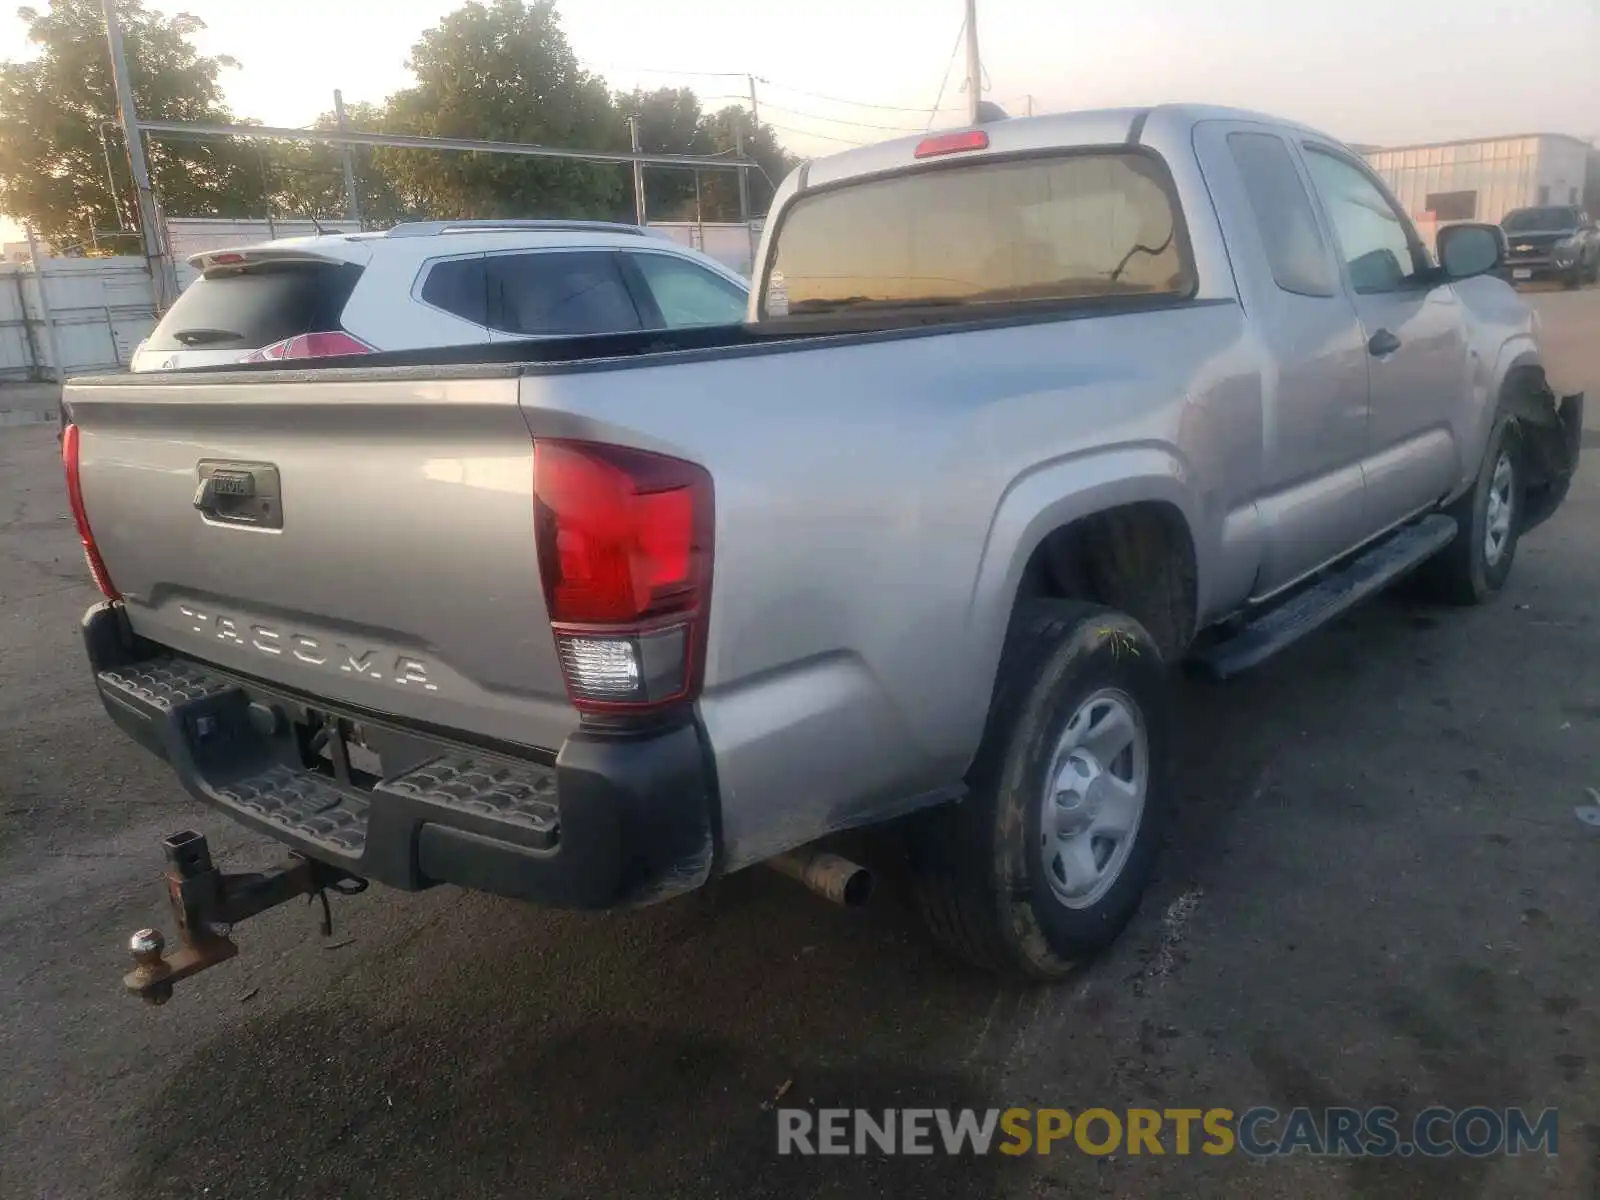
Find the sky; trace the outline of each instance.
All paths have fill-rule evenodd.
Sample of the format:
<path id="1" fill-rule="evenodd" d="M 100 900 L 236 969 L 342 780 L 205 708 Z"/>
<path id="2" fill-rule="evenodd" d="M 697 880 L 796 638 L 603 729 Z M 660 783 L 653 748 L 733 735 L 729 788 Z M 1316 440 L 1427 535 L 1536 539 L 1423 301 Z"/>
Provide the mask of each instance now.
<path id="1" fill-rule="evenodd" d="M 1137 0 L 978 0 L 978 23 L 986 96 L 1014 114 L 1085 108 L 1191 101 L 1237 105 L 1303 121 L 1352 143 L 1395 144 L 1539 131 L 1600 138 L 1600 0 L 1411 0 L 1403 5 L 1386 0 Z M 810 156 L 962 120 L 964 61 L 957 49 L 963 0 L 561 0 L 562 23 L 580 60 L 619 89 L 691 85 L 713 106 L 748 98 L 747 74 L 755 74 L 761 115 L 793 152 Z M 332 91 L 341 88 L 347 102 L 381 100 L 410 81 L 404 62 L 417 34 L 459 5 L 456 0 L 145 0 L 149 8 L 193 13 L 208 25 L 196 38 L 204 50 L 241 60 L 223 79 L 234 112 L 276 125 L 303 125 L 332 107 Z M 23 25 L 8 15 L 0 19 L 0 60 L 27 56 Z M 943 85 L 942 113 L 931 113 Z"/>

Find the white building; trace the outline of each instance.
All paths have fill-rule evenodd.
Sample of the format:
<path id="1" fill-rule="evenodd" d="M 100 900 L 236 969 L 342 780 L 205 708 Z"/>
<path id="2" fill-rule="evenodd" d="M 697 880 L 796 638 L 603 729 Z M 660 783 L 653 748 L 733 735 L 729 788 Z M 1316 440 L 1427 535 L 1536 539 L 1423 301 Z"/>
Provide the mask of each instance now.
<path id="1" fill-rule="evenodd" d="M 1584 205 L 1586 177 L 1595 148 L 1581 139 L 1562 134 L 1536 133 L 1487 139 L 1458 141 L 1365 150 L 1366 157 L 1418 225 L 1427 227 L 1469 220 L 1498 223 L 1510 209 L 1539 205 Z M 1600 207 L 1600 196 L 1588 196 L 1589 207 Z"/>

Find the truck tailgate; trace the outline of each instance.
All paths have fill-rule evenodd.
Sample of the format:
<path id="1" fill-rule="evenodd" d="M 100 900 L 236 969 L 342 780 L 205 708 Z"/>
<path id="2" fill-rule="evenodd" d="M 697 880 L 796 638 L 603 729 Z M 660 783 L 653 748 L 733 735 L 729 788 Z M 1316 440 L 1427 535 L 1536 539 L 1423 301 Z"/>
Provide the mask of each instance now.
<path id="1" fill-rule="evenodd" d="M 273 379 L 258 382 L 152 381 L 70 384 L 66 396 L 78 434 L 84 504 L 99 548 L 135 632 L 176 651 L 330 700 L 535 747 L 556 748 L 578 721 L 564 690 L 541 590 L 534 540 L 531 437 L 519 407 L 516 374 L 485 368 L 469 379 L 456 377 Z"/>

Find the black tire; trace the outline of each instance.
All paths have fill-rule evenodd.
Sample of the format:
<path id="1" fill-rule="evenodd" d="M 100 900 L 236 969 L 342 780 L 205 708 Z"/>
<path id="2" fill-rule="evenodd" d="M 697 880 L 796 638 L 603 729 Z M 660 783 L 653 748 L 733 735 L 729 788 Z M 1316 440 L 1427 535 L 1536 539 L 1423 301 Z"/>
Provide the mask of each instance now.
<path id="1" fill-rule="evenodd" d="M 1522 470 L 1514 420 L 1503 411 L 1497 415 L 1474 486 L 1444 511 L 1457 520 L 1458 536 L 1418 571 L 1418 581 L 1426 597 L 1448 604 L 1465 606 L 1483 603 L 1502 589 L 1512 569 L 1520 533 L 1523 504 Z M 1502 453 L 1512 468 L 1510 524 L 1497 560 L 1490 563 L 1486 538 L 1491 487 Z"/>
<path id="2" fill-rule="evenodd" d="M 917 817 L 911 830 L 916 895 L 927 926 L 941 944 L 969 962 L 1002 975 L 1047 981 L 1062 978 L 1081 960 L 1111 944 L 1135 912 L 1154 867 L 1171 803 L 1169 677 L 1157 646 L 1142 626 L 1124 614 L 1081 601 L 1025 601 L 1013 617 L 984 737 L 969 774 L 967 799 Z M 1046 872 L 1043 836 L 1043 803 L 1059 740 L 1081 707 L 1091 725 L 1105 700 L 1084 704 L 1102 691 L 1113 697 L 1143 728 L 1147 777 L 1143 808 L 1113 880 L 1092 904 L 1072 908 L 1058 898 Z"/>
<path id="3" fill-rule="evenodd" d="M 1586 280 L 1587 274 L 1581 264 L 1574 266 L 1562 276 L 1562 281 L 1565 288 L 1569 290 L 1577 290 L 1581 288 Z"/>
<path id="4" fill-rule="evenodd" d="M 1589 283 L 1600 283 L 1600 256 L 1597 256 L 1593 262 L 1589 266 L 1586 277 Z"/>

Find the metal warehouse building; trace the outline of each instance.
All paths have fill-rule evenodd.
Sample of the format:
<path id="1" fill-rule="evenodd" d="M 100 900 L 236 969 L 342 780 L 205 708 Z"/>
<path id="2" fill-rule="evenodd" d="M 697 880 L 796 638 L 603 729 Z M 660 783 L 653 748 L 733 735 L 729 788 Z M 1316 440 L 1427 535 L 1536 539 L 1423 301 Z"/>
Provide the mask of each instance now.
<path id="1" fill-rule="evenodd" d="M 1472 220 L 1497 223 L 1511 209 L 1537 205 L 1582 205 L 1585 201 L 1585 184 L 1597 152 L 1588 142 L 1563 134 L 1535 133 L 1479 140 L 1468 140 L 1385 148 L 1363 148 L 1366 157 L 1416 222 L 1426 225 Z M 1586 197 L 1591 208 L 1600 206 L 1600 194 Z"/>

